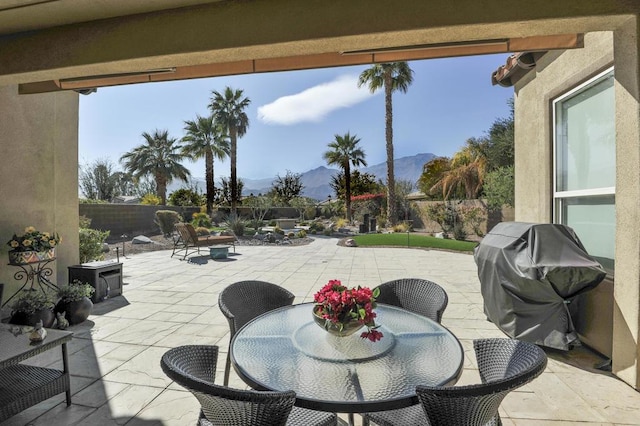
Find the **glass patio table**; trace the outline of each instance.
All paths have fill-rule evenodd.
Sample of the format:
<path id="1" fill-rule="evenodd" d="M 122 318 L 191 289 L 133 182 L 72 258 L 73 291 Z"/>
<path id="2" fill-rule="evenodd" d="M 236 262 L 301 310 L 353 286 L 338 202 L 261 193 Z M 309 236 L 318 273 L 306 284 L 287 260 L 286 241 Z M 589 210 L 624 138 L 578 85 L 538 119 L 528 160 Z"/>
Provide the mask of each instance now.
<path id="1" fill-rule="evenodd" d="M 317 325 L 312 318 L 312 302 L 279 308 L 255 318 L 236 333 L 230 346 L 233 368 L 247 384 L 257 390 L 296 391 L 296 406 L 322 411 L 345 413 L 359 413 L 397 409 L 419 403 L 415 390 L 417 384 L 440 385 L 452 385 L 457 381 L 462 370 L 464 352 L 458 339 L 446 328 L 430 319 L 390 305 L 379 304 L 375 311 L 377 315 L 376 322 L 384 336 L 380 341 L 372 342 L 360 337 L 360 332 L 344 337 L 333 336 Z"/>

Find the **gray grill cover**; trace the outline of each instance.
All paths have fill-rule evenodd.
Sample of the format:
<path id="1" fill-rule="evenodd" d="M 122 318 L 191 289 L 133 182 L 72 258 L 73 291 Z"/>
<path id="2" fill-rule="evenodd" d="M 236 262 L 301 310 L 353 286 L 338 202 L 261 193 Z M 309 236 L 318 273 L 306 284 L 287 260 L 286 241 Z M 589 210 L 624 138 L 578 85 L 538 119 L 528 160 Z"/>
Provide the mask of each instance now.
<path id="1" fill-rule="evenodd" d="M 601 265 L 587 253 L 579 239 L 572 229 L 564 225 L 511 222 L 503 222 L 494 227 L 474 250 L 474 258 L 477 264 L 486 317 L 510 337 L 557 349 L 568 350 L 572 343 L 578 343 L 567 305 L 574 297 L 597 286 L 607 275 Z"/>

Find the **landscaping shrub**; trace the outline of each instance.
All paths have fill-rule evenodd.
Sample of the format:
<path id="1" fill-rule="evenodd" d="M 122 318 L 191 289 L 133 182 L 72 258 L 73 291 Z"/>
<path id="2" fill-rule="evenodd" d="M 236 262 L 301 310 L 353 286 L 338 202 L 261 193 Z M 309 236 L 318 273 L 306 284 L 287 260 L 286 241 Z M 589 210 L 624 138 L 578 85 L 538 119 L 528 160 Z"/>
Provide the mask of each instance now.
<path id="1" fill-rule="evenodd" d="M 306 231 L 304 230 L 300 230 L 297 235 L 298 238 L 305 238 L 307 235 Z"/>
<path id="2" fill-rule="evenodd" d="M 401 222 L 393 226 L 393 232 L 407 232 L 411 230 L 411 225 L 407 222 Z"/>
<path id="3" fill-rule="evenodd" d="M 79 251 L 80 263 L 90 262 L 91 261 L 104 259 L 103 246 L 111 231 L 102 231 L 86 228 L 79 230 Z"/>
<path id="4" fill-rule="evenodd" d="M 277 225 L 277 221 L 275 220 L 271 220 L 268 222 L 268 226 L 275 227 Z"/>
<path id="5" fill-rule="evenodd" d="M 208 228 L 212 226 L 211 220 L 210 218 L 206 213 L 202 212 L 196 212 L 198 213 L 193 213 L 192 218 L 191 224 L 195 227 L 206 227 Z"/>
<path id="6" fill-rule="evenodd" d="M 243 236 L 246 225 L 244 220 L 237 215 L 230 215 L 226 220 L 228 227 L 234 232 L 236 236 Z"/>
<path id="7" fill-rule="evenodd" d="M 163 235 L 167 237 L 173 234 L 175 224 L 181 222 L 182 218 L 181 218 L 180 214 L 172 210 L 159 210 L 155 212 L 155 216 L 154 223 L 158 225 Z"/>
<path id="8" fill-rule="evenodd" d="M 287 237 L 291 239 L 295 238 L 295 233 L 293 232 L 289 232 L 287 235 Z"/>
<path id="9" fill-rule="evenodd" d="M 161 203 L 161 199 L 157 195 L 149 193 L 149 194 L 144 195 L 141 200 L 141 204 L 146 205 L 160 205 Z"/>
<path id="10" fill-rule="evenodd" d="M 208 227 L 195 227 L 196 234 L 199 236 L 204 236 L 212 234 Z"/>
<path id="11" fill-rule="evenodd" d="M 89 218 L 83 215 L 80 215 L 79 220 L 79 227 L 82 228 L 89 228 L 91 224 L 92 219 Z"/>
<path id="12" fill-rule="evenodd" d="M 347 220 L 344 218 L 340 218 L 336 220 L 335 225 L 336 228 L 342 228 L 347 226 L 348 224 Z"/>
<path id="13" fill-rule="evenodd" d="M 480 228 L 481 224 L 486 220 L 486 216 L 482 208 L 477 207 L 465 206 L 461 206 L 458 210 L 460 215 L 463 219 L 464 223 L 468 225 L 478 237 L 482 237 L 483 234 Z"/>
<path id="14" fill-rule="evenodd" d="M 467 240 L 466 239 L 467 234 L 464 228 L 464 223 L 461 221 L 459 221 L 454 224 L 452 232 L 453 232 L 454 239 L 461 241 Z"/>
<path id="15" fill-rule="evenodd" d="M 284 235 L 284 231 L 279 227 L 277 225 L 274 229 L 274 232 L 281 235 Z"/>

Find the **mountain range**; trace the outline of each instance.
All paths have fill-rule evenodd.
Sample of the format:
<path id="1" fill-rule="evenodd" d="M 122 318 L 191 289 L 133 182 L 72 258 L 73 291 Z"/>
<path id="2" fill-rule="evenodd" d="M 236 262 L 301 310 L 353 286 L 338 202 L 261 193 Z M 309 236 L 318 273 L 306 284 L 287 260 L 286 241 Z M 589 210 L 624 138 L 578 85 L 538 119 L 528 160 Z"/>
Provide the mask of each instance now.
<path id="1" fill-rule="evenodd" d="M 320 165 L 320 167 L 301 173 L 301 181 L 303 185 L 302 195 L 308 197 L 318 200 L 323 200 L 327 199 L 329 195 L 335 196 L 333 191 L 330 185 L 331 177 L 340 171 L 339 169 L 329 168 Z M 413 156 L 402 157 L 394 159 L 394 165 L 395 179 L 409 181 L 415 184 L 422 173 L 424 164 L 436 156 L 431 153 L 421 153 Z M 254 195 L 267 193 L 271 188 L 275 177 L 260 179 L 249 179 L 240 177 L 244 183 L 243 195 L 255 194 Z M 359 168 L 359 172 L 371 174 L 384 182 L 386 181 L 386 161 L 369 167 Z M 200 178 L 192 179 L 203 192 L 205 187 L 204 179 Z M 169 193 L 173 190 L 178 189 L 180 185 L 175 183 L 169 187 Z M 171 186 L 177 186 L 172 189 Z"/>

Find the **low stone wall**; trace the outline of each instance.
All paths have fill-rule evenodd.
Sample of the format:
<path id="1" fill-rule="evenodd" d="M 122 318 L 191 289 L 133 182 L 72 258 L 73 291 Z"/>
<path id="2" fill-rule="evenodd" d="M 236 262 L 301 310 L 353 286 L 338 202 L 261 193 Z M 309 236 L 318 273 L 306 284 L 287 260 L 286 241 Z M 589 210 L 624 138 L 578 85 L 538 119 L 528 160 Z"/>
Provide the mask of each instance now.
<path id="1" fill-rule="evenodd" d="M 155 212 L 159 210 L 172 210 L 178 212 L 182 216 L 185 221 L 190 221 L 193 213 L 201 210 L 197 207 L 154 206 L 148 205 L 108 204 L 79 204 L 79 215 L 91 219 L 91 228 L 111 232 L 107 242 L 120 241 L 126 239 L 130 239 L 134 236 L 139 235 L 156 235 L 160 234 L 160 229 L 155 223 Z"/>

